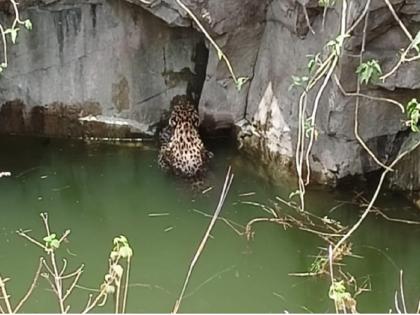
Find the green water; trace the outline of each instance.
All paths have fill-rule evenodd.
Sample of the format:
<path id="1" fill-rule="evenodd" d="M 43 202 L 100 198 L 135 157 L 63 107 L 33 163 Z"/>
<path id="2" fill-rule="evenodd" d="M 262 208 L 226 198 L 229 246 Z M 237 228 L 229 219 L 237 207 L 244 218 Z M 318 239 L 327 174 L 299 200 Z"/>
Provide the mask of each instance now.
<path id="1" fill-rule="evenodd" d="M 89 145 L 78 142 L 10 137 L 0 139 L 0 171 L 11 171 L 13 176 L 0 179 L 0 272 L 3 277 L 9 277 L 8 290 L 15 304 L 29 286 L 42 251 L 18 236 L 15 232 L 19 228 L 32 230 L 31 235 L 42 238 L 43 231 L 39 213 L 48 211 L 53 232 L 60 234 L 68 228 L 72 230 L 68 241 L 57 253 L 69 260 L 68 271 L 84 262 L 85 270 L 80 280 L 80 287 L 98 288 L 107 269 L 107 260 L 114 236 L 126 234 L 134 251 L 128 301 L 128 312 L 171 312 L 182 286 L 190 262 L 211 219 L 196 211 L 212 214 L 216 206 L 227 168 L 231 164 L 235 177 L 221 215 L 243 225 L 253 218 L 268 215 L 259 208 L 242 202 L 247 201 L 269 204 L 277 196 L 288 196 L 292 188 L 272 185 L 259 174 L 256 165 L 225 145 L 215 144 L 213 150 L 215 154 L 210 173 L 205 184 L 214 188 L 204 194 L 191 189 L 190 184 L 165 174 L 156 166 L 157 151 L 153 145 L 141 148 L 104 145 Z M 307 271 L 323 242 L 311 234 L 292 229 L 285 230 L 277 224 L 263 223 L 255 225 L 255 239 L 248 241 L 219 220 L 191 278 L 180 312 L 334 312 L 334 305 L 328 297 L 329 278 L 304 278 L 289 276 L 288 273 Z M 389 222 L 379 217 L 371 216 L 352 238 L 354 253 L 364 258 L 347 258 L 348 268 L 359 281 L 369 276 L 371 291 L 358 296 L 358 310 L 362 312 L 387 312 L 394 304 L 394 293 L 398 287 L 399 270 L 404 269 L 406 298 L 408 309 L 415 312 L 420 292 L 419 246 L 420 226 Z M 58 306 L 46 280 L 42 278 L 22 311 L 31 312 L 58 312 Z M 355 191 L 343 192 L 312 191 L 308 197 L 308 207 L 321 214 L 343 200 L 350 200 L 357 191 L 355 186 Z M 404 200 L 392 195 L 382 195 L 380 204 L 394 209 L 397 214 L 409 210 L 409 205 Z M 72 312 L 80 311 L 86 303 L 89 291 L 78 287 L 69 300 Z M 333 212 L 345 222 L 355 222 L 359 213 L 353 206 L 345 205 Z M 105 307 L 96 310 L 102 312 L 113 312 L 110 300 Z"/>

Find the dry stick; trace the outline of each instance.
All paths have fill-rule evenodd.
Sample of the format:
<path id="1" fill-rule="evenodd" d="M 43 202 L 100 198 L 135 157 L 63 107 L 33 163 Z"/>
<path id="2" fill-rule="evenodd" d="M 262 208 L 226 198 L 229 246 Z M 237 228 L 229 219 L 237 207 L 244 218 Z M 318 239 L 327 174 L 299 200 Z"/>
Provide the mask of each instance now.
<path id="1" fill-rule="evenodd" d="M 305 201 L 304 197 L 305 191 L 305 184 L 303 180 L 303 168 L 302 170 L 303 162 L 305 147 L 304 121 L 303 116 L 306 110 L 307 94 L 325 74 L 331 61 L 336 56 L 331 53 L 327 59 L 323 63 L 317 73 L 322 72 L 319 76 L 315 75 L 315 77 L 302 94 L 299 100 L 299 116 L 298 133 L 295 158 L 296 158 L 296 171 L 297 169 L 300 203 L 300 209 L 304 210 Z M 347 1 L 343 1 L 343 12 L 341 22 L 341 36 L 344 37 L 352 32 L 362 20 L 368 11 L 370 6 L 371 0 L 368 0 L 365 6 L 363 13 L 349 29 L 345 32 L 346 22 L 346 17 Z M 309 150 L 307 150 L 307 155 L 306 163 L 308 167 L 308 172 L 310 172 L 309 165 Z M 313 140 L 315 130 L 311 129 L 311 143 Z M 311 121 L 312 125 L 314 125 L 314 121 Z M 325 67 L 325 73 L 323 68 L 323 67 Z"/>
<path id="2" fill-rule="evenodd" d="M 255 218 L 248 222 L 245 229 L 245 233 L 248 239 L 252 238 L 251 237 L 251 232 L 252 226 L 254 223 L 263 222 L 272 222 L 283 225 L 284 228 L 291 227 L 291 224 L 284 219 L 276 218 L 269 218 L 263 217 L 265 218 Z"/>
<path id="3" fill-rule="evenodd" d="M 305 4 L 301 4 L 307 25 L 312 34 L 315 34 L 315 32 L 311 25 L 309 17 L 306 6 Z"/>
<path id="4" fill-rule="evenodd" d="M 395 291 L 394 300 L 395 307 L 398 314 L 402 314 L 402 313 L 399 308 L 398 297 L 398 291 Z"/>
<path id="5" fill-rule="evenodd" d="M 126 280 L 124 290 L 123 302 L 122 309 L 122 313 L 125 313 L 127 297 L 128 295 L 128 286 L 129 282 L 130 268 L 130 257 L 129 255 L 127 259 L 127 263 Z"/>
<path id="6" fill-rule="evenodd" d="M 189 267 L 185 281 L 179 297 L 176 302 L 172 313 L 176 314 L 179 308 L 191 275 L 195 265 L 202 251 L 203 250 L 208 239 L 211 231 L 214 225 L 221 210 L 230 187 L 234 176 L 231 172 L 231 167 L 229 167 L 224 184 L 216 210 L 204 236 L 197 250 Z"/>
<path id="7" fill-rule="evenodd" d="M 388 168 L 384 163 L 382 163 L 370 149 L 361 137 L 359 133 L 359 124 L 358 117 L 359 111 L 360 99 L 357 95 L 355 106 L 354 128 L 354 132 L 355 136 L 359 143 L 372 158 L 378 165 L 385 169 L 389 169 L 389 171 L 394 171 Z M 359 64 L 363 64 L 363 55 L 365 51 L 366 41 L 366 32 L 368 24 L 369 12 L 366 13 L 364 26 L 363 33 L 362 44 L 359 57 Z M 356 83 L 357 88 L 355 93 L 360 94 L 361 84 L 359 78 L 356 78 L 357 82 Z"/>
<path id="8" fill-rule="evenodd" d="M 1 293 L 5 302 L 8 314 L 13 312 L 12 309 L 10 302 L 9 297 L 6 290 L 5 285 L 6 279 L 2 279 L 0 276 L 0 285 Z"/>
<path id="9" fill-rule="evenodd" d="M 420 59 L 420 55 L 418 56 L 413 57 L 406 59 L 407 55 L 414 45 L 414 39 L 413 37 L 404 24 L 398 16 L 389 0 L 384 0 L 392 14 L 394 18 L 398 23 L 400 27 L 403 31 L 409 40 L 410 44 L 405 50 L 400 57 L 399 60 L 395 66 L 386 74 L 385 74 L 379 78 L 384 81 L 387 78 L 397 71 L 397 70 L 403 63 L 408 62 L 414 61 Z"/>
<path id="10" fill-rule="evenodd" d="M 416 225 L 420 225 L 420 221 L 405 220 L 405 219 L 392 218 L 387 215 L 378 209 L 376 208 L 377 209 L 372 209 L 372 212 L 378 214 L 388 221 L 400 223 Z"/>
<path id="11" fill-rule="evenodd" d="M 396 65 L 387 73 L 381 76 L 380 79 L 384 81 L 385 80 L 390 76 L 396 72 L 403 63 L 410 62 L 414 61 L 420 58 L 420 55 L 415 57 L 407 58 L 407 56 L 410 51 L 414 46 L 414 42 L 411 42 L 409 46 L 404 50 L 399 59 Z"/>
<path id="12" fill-rule="evenodd" d="M 389 0 L 384 0 L 396 21 L 398 22 L 401 28 L 404 32 L 405 34 L 412 43 L 413 39 L 413 38 L 411 34 L 408 30 L 404 24 L 398 16 L 392 5 Z"/>
<path id="13" fill-rule="evenodd" d="M 328 256 L 329 260 L 330 276 L 331 282 L 331 286 L 334 286 L 334 282 L 335 282 L 333 274 L 333 252 L 332 247 L 333 246 L 329 245 Z M 334 303 L 336 311 L 337 315 L 338 313 L 338 307 L 337 302 L 334 298 Z"/>
<path id="14" fill-rule="evenodd" d="M 224 60 L 233 79 L 236 85 L 238 82 L 238 80 L 235 74 L 232 66 L 228 58 L 218 45 L 209 34 L 201 23 L 190 9 L 180 0 L 175 0 L 181 8 L 183 8 L 187 13 L 195 22 L 200 29 L 206 37 L 216 50 L 218 54 L 219 58 Z"/>
<path id="15" fill-rule="evenodd" d="M 6 66 L 8 65 L 7 52 L 7 44 L 5 32 L 3 27 L 0 23 L 0 31 L 2 38 L 3 47 L 3 51 L 4 57 L 3 55 L 4 61 L 2 63 Z"/>
<path id="16" fill-rule="evenodd" d="M 390 170 L 386 169 L 382 174 L 374 194 L 367 207 L 360 218 L 346 234 L 340 240 L 334 247 L 334 252 L 341 246 L 362 223 L 369 213 L 373 206 L 378 196 L 381 189 L 386 176 Z M 398 156 L 388 167 L 392 168 L 404 157 L 408 154 L 415 150 L 416 148 L 420 146 L 420 140 L 410 148 L 405 151 Z"/>
<path id="17" fill-rule="evenodd" d="M 35 287 L 39 277 L 42 266 L 42 262 L 43 258 L 40 258 L 39 264 L 33 280 L 31 285 L 24 297 L 20 300 L 17 306 L 15 307 L 14 312 L 15 313 L 17 313 L 30 296 Z"/>
<path id="18" fill-rule="evenodd" d="M 400 289 L 401 299 L 405 315 L 406 313 L 407 315 L 407 308 L 406 308 L 404 292 L 403 285 L 403 270 L 400 270 Z"/>
<path id="19" fill-rule="evenodd" d="M 217 217 L 219 218 L 217 219 L 222 221 L 234 231 L 237 235 L 242 236 L 243 234 L 244 233 L 240 231 L 233 225 L 235 225 L 243 229 L 245 229 L 246 228 L 242 225 L 231 220 L 227 219 L 223 217 Z M 196 209 L 193 209 L 193 211 L 203 215 L 203 216 L 208 217 L 212 217 L 212 216 L 206 213 Z"/>
<path id="20" fill-rule="evenodd" d="M 305 185 L 308 185 L 310 180 L 310 164 L 309 159 L 311 151 L 315 138 L 315 123 L 316 115 L 320 101 L 322 95 L 325 90 L 328 83 L 338 62 L 338 55 L 333 60 L 328 72 L 316 96 L 312 113 L 310 118 L 312 130 L 311 131 L 305 159 L 307 171 Z M 344 4 L 347 1 L 343 1 Z"/>
<path id="21" fill-rule="evenodd" d="M 343 87 L 338 78 L 337 75 L 334 75 L 334 79 L 338 87 L 342 93 L 343 95 L 351 97 L 359 97 L 368 99 L 381 102 L 385 102 L 398 106 L 402 113 L 406 112 L 405 111 L 404 105 L 403 105 L 399 102 L 393 99 L 373 96 L 361 93 L 353 93 L 345 91 L 344 87 Z"/>
<path id="22" fill-rule="evenodd" d="M 66 291 L 66 292 L 63 298 L 64 301 L 68 298 L 76 285 L 79 279 L 83 272 L 83 266 L 84 268 L 83 264 L 76 272 L 75 277 L 73 281 L 69 287 Z"/>
<path id="23" fill-rule="evenodd" d="M 188 294 L 184 296 L 184 300 L 192 296 L 197 292 L 204 286 L 216 278 L 221 276 L 221 275 L 230 271 L 235 267 L 237 266 L 235 265 L 233 265 L 223 270 L 216 273 L 207 279 L 196 287 Z"/>
<path id="24" fill-rule="evenodd" d="M 334 55 L 333 59 L 330 65 L 329 64 L 329 69 L 323 83 L 318 91 L 315 99 L 313 108 L 312 113 L 310 119 L 312 129 L 311 129 L 310 133 L 310 137 L 307 149 L 306 150 L 306 155 L 305 160 L 307 172 L 306 177 L 305 185 L 308 185 L 310 180 L 310 162 L 309 160 L 311 151 L 315 138 L 315 125 L 316 115 L 320 100 L 322 95 L 325 90 L 328 83 L 332 75 L 334 70 L 338 63 L 339 55 Z M 348 32 L 346 31 L 347 15 L 347 0 L 343 0 L 342 3 L 341 26 L 340 33 L 343 42 L 345 36 Z M 342 41 L 341 45 L 343 45 Z"/>
<path id="25" fill-rule="evenodd" d="M 116 314 L 120 313 L 119 312 L 119 301 L 120 297 L 121 283 L 121 279 L 118 279 L 118 277 L 116 282 L 115 282 L 117 287 L 116 294 L 115 311 Z"/>

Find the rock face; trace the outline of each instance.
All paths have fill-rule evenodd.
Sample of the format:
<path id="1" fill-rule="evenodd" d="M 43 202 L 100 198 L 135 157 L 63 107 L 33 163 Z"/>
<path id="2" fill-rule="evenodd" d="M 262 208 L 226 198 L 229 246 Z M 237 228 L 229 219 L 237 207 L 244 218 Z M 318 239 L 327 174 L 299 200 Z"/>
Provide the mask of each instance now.
<path id="1" fill-rule="evenodd" d="M 18 44 L 12 47 L 9 55 L 10 65 L 0 78 L 0 104 L 4 104 L 2 112 L 14 111 L 13 116 L 21 116 L 22 124 L 10 126 L 0 125 L 0 130 L 8 132 L 26 132 L 60 136 L 79 136 L 86 132 L 104 136 L 104 121 L 112 122 L 112 118 L 125 119 L 128 129 L 119 136 L 132 132 L 137 132 L 152 135 L 164 111 L 168 108 L 170 100 L 177 94 L 185 94 L 188 89 L 193 90 L 200 81 L 198 77 L 200 62 L 199 52 L 206 58 L 207 51 L 204 46 L 202 35 L 192 29 L 169 28 L 164 22 L 138 7 L 122 1 L 44 1 L 51 4 L 39 3 L 35 6 L 28 6 L 22 14 L 26 17 L 30 18 L 34 27 L 31 32 L 21 31 L 18 38 Z M 109 119 L 100 119 L 95 127 L 86 128 L 76 119 L 89 115 L 101 115 Z M 64 117 L 73 121 L 72 125 L 54 124 L 51 120 L 52 116 Z M 16 101 L 25 105 L 9 108 L 5 102 Z M 4 121 L 9 118 L 3 115 Z"/>
<path id="2" fill-rule="evenodd" d="M 147 5 L 138 0 L 114 1 L 97 0 L 49 1 L 43 0 L 26 9 L 25 13 L 33 20 L 34 32 L 22 34 L 17 45 L 11 51 L 12 64 L 0 81 L 0 104 L 5 104 L 1 110 L 11 115 L 17 124 L 0 125 L 0 130 L 10 131 L 14 125 L 31 131 L 35 128 L 28 122 L 31 111 L 46 113 L 70 109 L 74 116 L 97 115 L 108 121 L 114 117 L 127 120 L 125 133 L 133 132 L 152 133 L 174 95 L 187 93 L 199 95 L 199 109 L 203 128 L 211 132 L 236 126 L 242 148 L 257 155 L 267 164 L 271 165 L 275 175 L 294 169 L 298 121 L 299 89 L 289 90 L 292 75 L 303 76 L 307 71 L 308 55 L 320 52 L 329 40 L 336 38 L 341 26 L 341 1 L 326 10 L 319 6 L 319 0 L 183 0 L 227 55 L 237 76 L 249 78 L 238 92 L 226 65 L 211 46 L 203 47 L 204 36 L 176 0 L 157 0 Z M 380 168 L 358 142 L 354 132 L 355 98 L 344 95 L 334 80 L 330 80 L 321 96 L 315 122 L 317 137 L 310 155 L 314 181 L 333 184 L 344 177 L 363 174 Z M 360 98 L 358 126 L 360 136 L 379 159 L 386 164 L 395 157 L 408 132 L 401 121 L 406 119 L 400 108 L 376 98 L 392 98 L 404 104 L 413 97 L 420 98 L 420 62 L 402 64 L 396 73 L 384 82 L 362 86 L 362 92 L 371 98 Z M 366 35 L 365 59 L 378 58 L 384 72 L 389 71 L 398 60 L 397 52 L 408 46 L 409 41 L 383 0 L 371 0 Z M 364 31 L 362 22 L 347 40 L 334 75 L 348 94 L 356 92 L 356 70 Z M 420 30 L 420 3 L 416 0 L 391 0 L 393 7 L 413 36 Z M 346 28 L 353 26 L 365 8 L 367 0 L 352 0 L 348 2 Z M 411 187 L 419 187 L 419 177 L 410 175 L 416 168 L 402 169 Z M 316 92 L 308 96 L 308 113 L 312 111 Z M 412 163 L 419 165 L 419 156 L 412 154 Z M 394 187 L 404 188 L 393 179 Z M 19 106 L 9 106 L 15 99 Z"/>

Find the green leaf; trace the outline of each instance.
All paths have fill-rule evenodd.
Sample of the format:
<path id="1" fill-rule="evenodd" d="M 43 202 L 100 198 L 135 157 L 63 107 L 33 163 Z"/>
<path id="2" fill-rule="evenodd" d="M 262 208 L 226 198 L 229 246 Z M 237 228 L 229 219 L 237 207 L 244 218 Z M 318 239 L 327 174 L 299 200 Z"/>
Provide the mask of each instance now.
<path id="1" fill-rule="evenodd" d="M 52 242 L 55 238 L 56 240 L 56 235 L 57 234 L 54 233 L 50 234 L 50 235 L 43 238 L 44 241 L 47 242 Z"/>
<path id="2" fill-rule="evenodd" d="M 13 29 L 9 29 L 12 31 L 10 32 L 12 43 L 15 44 L 16 42 L 17 37 L 19 29 L 20 28 L 15 28 Z"/>
<path id="3" fill-rule="evenodd" d="M 121 247 L 119 251 L 119 255 L 123 258 L 127 258 L 132 256 L 133 254 L 133 253 L 132 249 L 128 246 L 123 246 L 125 247 Z"/>
<path id="4" fill-rule="evenodd" d="M 238 91 L 240 91 L 242 88 L 243 84 L 245 84 L 249 79 L 249 77 L 239 77 L 237 80 L 236 86 Z"/>
<path id="5" fill-rule="evenodd" d="M 360 64 L 356 70 L 356 74 L 358 74 L 359 79 L 362 84 L 364 83 L 367 84 L 372 81 L 377 81 L 382 73 L 382 70 L 377 60 L 372 59 L 366 62 Z"/>
<path id="6" fill-rule="evenodd" d="M 116 264 L 112 266 L 112 268 L 118 278 L 121 278 L 123 273 L 123 269 L 121 265 L 117 264 Z"/>
<path id="7" fill-rule="evenodd" d="M 32 24 L 30 20 L 28 19 L 27 18 L 24 22 L 24 25 L 27 30 L 32 30 Z"/>
<path id="8" fill-rule="evenodd" d="M 50 244 L 52 248 L 54 248 L 58 249 L 60 245 L 60 244 L 59 240 L 55 239 L 53 239 Z"/>
<path id="9" fill-rule="evenodd" d="M 420 30 L 416 35 L 412 43 L 413 47 L 417 52 L 418 53 L 420 53 Z"/>

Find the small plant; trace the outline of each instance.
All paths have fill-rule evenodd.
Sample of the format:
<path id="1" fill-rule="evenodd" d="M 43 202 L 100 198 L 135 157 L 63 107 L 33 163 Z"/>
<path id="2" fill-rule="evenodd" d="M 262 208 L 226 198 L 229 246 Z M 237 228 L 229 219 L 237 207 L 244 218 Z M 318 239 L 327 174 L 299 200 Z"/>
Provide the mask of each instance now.
<path id="1" fill-rule="evenodd" d="M 249 81 L 249 77 L 239 77 L 238 79 L 237 77 L 236 86 L 237 90 L 239 91 L 241 90 L 243 85 L 248 81 Z"/>
<path id="2" fill-rule="evenodd" d="M 38 280 L 38 276 L 45 278 L 50 285 L 53 293 L 56 295 L 59 307 L 60 313 L 68 313 L 70 306 L 68 299 L 77 285 L 84 269 L 84 265 L 79 266 L 76 270 L 68 272 L 67 269 L 68 264 L 66 259 L 58 257 L 57 252 L 63 242 L 70 234 L 70 230 L 66 230 L 61 237 L 57 237 L 57 233 L 51 233 L 48 217 L 48 213 L 41 213 L 41 217 L 43 221 L 45 229 L 47 235 L 40 240 L 38 240 L 29 235 L 27 231 L 20 230 L 16 233 L 45 251 L 46 255 L 40 259 L 40 263 L 31 287 L 29 291 L 14 309 L 11 305 L 8 294 L 4 294 L 6 279 L 0 277 L 0 291 L 3 290 L 3 294 L 6 298 L 7 310 L 10 313 L 16 312 L 30 296 Z M 100 289 L 96 296 L 90 295 L 87 304 L 82 313 L 86 313 L 98 306 L 102 306 L 106 303 L 108 295 L 113 294 L 115 297 L 115 313 L 124 313 L 126 308 L 129 275 L 131 259 L 133 252 L 126 237 L 121 235 L 113 239 L 113 248 L 109 257 L 109 266 L 108 271 L 104 278 L 104 282 L 100 285 Z"/>
<path id="3" fill-rule="evenodd" d="M 407 104 L 406 109 L 407 115 L 409 119 L 406 123 L 409 127 L 410 126 L 412 131 L 415 132 L 420 132 L 419 124 L 420 120 L 420 104 L 415 97 Z"/>
<path id="4" fill-rule="evenodd" d="M 309 80 L 309 78 L 308 76 L 304 76 L 300 77 L 292 75 L 292 83 L 289 87 L 289 91 L 294 88 L 300 87 L 304 89 L 305 89 Z"/>
<path id="5" fill-rule="evenodd" d="M 319 53 L 315 55 L 307 55 L 308 59 L 307 68 L 308 72 L 312 75 L 320 64 L 322 63 L 320 57 L 320 53 Z"/>
<path id="6" fill-rule="evenodd" d="M 356 71 L 356 73 L 361 84 L 362 83 L 367 84 L 371 82 L 378 81 L 379 78 L 382 74 L 382 70 L 377 60 L 373 59 L 372 59 L 359 65 Z"/>
<path id="7" fill-rule="evenodd" d="M 331 53 L 336 56 L 340 56 L 343 45 L 346 38 L 350 37 L 350 35 L 346 34 L 342 35 L 338 35 L 336 39 L 331 40 L 327 42 L 326 47 L 329 48 Z"/>
<path id="8" fill-rule="evenodd" d="M 0 74 L 8 66 L 7 49 L 7 38 L 9 35 L 11 40 L 12 44 L 15 44 L 20 30 L 19 24 L 23 26 L 28 30 L 32 30 L 32 23 L 29 19 L 21 20 L 19 15 L 18 4 L 15 0 L 9 0 L 13 8 L 14 12 L 14 19 L 11 26 L 7 27 L 0 22 L 0 37 L 2 38 L 3 54 L 3 60 L 0 64 Z"/>
<path id="9" fill-rule="evenodd" d="M 329 290 L 329 296 L 334 302 L 337 310 L 342 312 L 347 313 L 347 311 L 351 311 L 351 313 L 356 313 L 356 302 L 349 292 L 348 293 L 344 284 L 344 280 L 339 281 L 333 280 Z"/>

